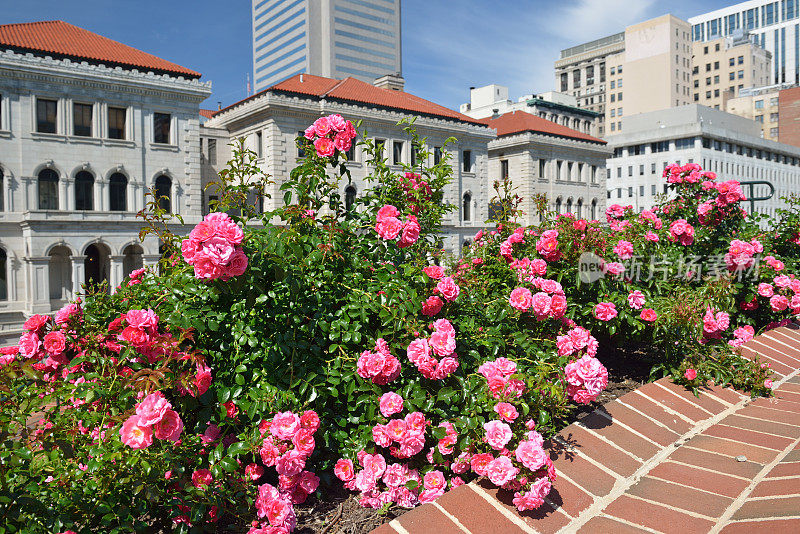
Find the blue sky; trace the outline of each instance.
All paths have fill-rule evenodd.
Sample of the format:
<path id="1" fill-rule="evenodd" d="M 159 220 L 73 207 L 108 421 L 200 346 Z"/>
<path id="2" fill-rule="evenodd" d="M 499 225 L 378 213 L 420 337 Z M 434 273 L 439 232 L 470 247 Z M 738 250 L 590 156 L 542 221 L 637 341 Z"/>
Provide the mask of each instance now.
<path id="1" fill-rule="evenodd" d="M 454 109 L 469 99 L 469 87 L 496 83 L 509 86 L 510 98 L 554 89 L 553 64 L 561 49 L 622 30 L 627 25 L 670 12 L 683 19 L 733 4 L 730 0 L 674 0 L 670 2 L 651 0 L 403 0 L 403 73 L 408 91 Z M 23 1 L 3 0 L 1 24 L 60 19 L 201 72 L 204 80 L 212 80 L 214 93 L 202 106 L 214 109 L 218 100 L 224 106 L 246 97 L 246 74 L 252 70 L 251 27 L 251 4 L 249 0 L 214 1 L 210 0 L 27 0 Z"/>

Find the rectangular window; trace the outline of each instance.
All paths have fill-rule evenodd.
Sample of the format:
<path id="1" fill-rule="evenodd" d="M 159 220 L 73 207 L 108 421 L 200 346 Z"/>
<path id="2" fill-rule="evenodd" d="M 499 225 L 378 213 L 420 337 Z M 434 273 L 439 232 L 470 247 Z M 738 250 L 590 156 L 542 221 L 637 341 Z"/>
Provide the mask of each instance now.
<path id="1" fill-rule="evenodd" d="M 629 198 L 633 196 L 633 187 L 631 186 L 632 187 L 628 187 L 628 196 Z"/>
<path id="2" fill-rule="evenodd" d="M 610 102 L 611 100 L 611 102 L 615 102 L 616 100 L 616 96 L 615 94 L 611 94 Z"/>
<path id="3" fill-rule="evenodd" d="M 729 66 L 735 66 L 735 58 L 731 57 L 730 59 L 729 57 Z"/>
<path id="4" fill-rule="evenodd" d="M 643 185 L 642 184 L 639 188 L 639 197 L 644 196 L 645 192 L 645 186 Z"/>
<path id="5" fill-rule="evenodd" d="M 442 158 L 442 148 L 440 147 L 434 147 L 433 154 L 434 165 L 438 165 L 441 162 Z"/>
<path id="6" fill-rule="evenodd" d="M 153 113 L 154 134 L 153 138 L 155 143 L 166 144 L 170 144 L 171 139 L 170 134 L 171 118 L 171 114 L 159 113 Z"/>
<path id="7" fill-rule="evenodd" d="M 305 158 L 305 150 L 303 147 L 307 141 L 305 137 L 305 131 L 298 131 L 297 137 L 300 138 L 297 153 L 297 158 Z"/>
<path id="8" fill-rule="evenodd" d="M 464 150 L 462 153 L 462 168 L 463 172 L 472 172 L 473 163 L 472 160 L 472 154 L 470 150 Z"/>
<path id="9" fill-rule="evenodd" d="M 208 158 L 209 164 L 213 165 L 217 164 L 217 139 L 208 139 Z M 258 146 L 257 149 L 258 151 Z"/>
<path id="10" fill-rule="evenodd" d="M 545 175 L 545 170 L 546 160 L 540 158 L 539 163 L 539 177 L 544 179 Z"/>
<path id="11" fill-rule="evenodd" d="M 719 75 L 715 75 L 714 78 L 714 83 L 717 84 L 719 83 Z"/>
<path id="12" fill-rule="evenodd" d="M 714 70 L 718 70 L 719 68 L 719 61 L 715 61 L 714 64 Z M 717 51 L 719 50 L 719 46 L 717 43 Z"/>
<path id="13" fill-rule="evenodd" d="M 393 141 L 393 165 L 399 165 L 403 163 L 403 153 L 404 143 L 401 141 Z"/>
<path id="14" fill-rule="evenodd" d="M 737 74 L 738 79 L 743 79 L 744 75 L 744 71 L 743 70 L 739 70 Z"/>
<path id="15" fill-rule="evenodd" d="M 581 85 L 581 74 L 579 69 L 577 69 L 573 71 L 573 88 L 579 88 Z"/>
<path id="16" fill-rule="evenodd" d="M 37 99 L 36 103 L 37 107 L 37 127 L 36 131 L 42 133 L 56 133 L 57 101 L 45 99 Z"/>
<path id="17" fill-rule="evenodd" d="M 620 178 L 622 177 L 622 167 L 618 167 L 617 170 L 617 177 Z"/>
<path id="18" fill-rule="evenodd" d="M 263 158 L 263 131 L 258 131 L 256 135 L 256 152 L 259 159 Z M 214 143 L 216 148 L 216 140 Z M 215 164 L 216 162 L 211 163 Z"/>
<path id="19" fill-rule="evenodd" d="M 420 147 L 416 144 L 412 142 L 411 147 L 411 154 L 410 152 L 411 160 L 411 166 L 416 166 L 418 162 L 418 154 L 420 150 Z"/>
<path id="20" fill-rule="evenodd" d="M 744 61 L 744 60 L 743 56 L 738 56 L 737 61 L 739 65 L 742 65 Z"/>
<path id="21" fill-rule="evenodd" d="M 711 81 L 712 79 L 711 77 L 707 77 L 706 80 L 706 85 L 711 85 Z"/>
<path id="22" fill-rule="evenodd" d="M 656 163 L 652 163 L 651 166 L 651 173 L 654 174 L 656 173 Z"/>
<path id="23" fill-rule="evenodd" d="M 92 137 L 92 132 L 93 105 L 88 104 L 83 104 L 73 103 L 73 135 L 79 136 Z"/>
<path id="24" fill-rule="evenodd" d="M 560 80 L 561 92 L 567 92 L 568 90 L 568 73 L 565 72 L 560 74 Z"/>
<path id="25" fill-rule="evenodd" d="M 735 72 L 731 71 L 729 74 L 729 80 L 734 80 L 735 78 Z"/>
<path id="26" fill-rule="evenodd" d="M 777 122 L 779 119 L 779 114 L 777 113 L 771 113 L 770 116 L 770 122 Z"/>
<path id="27" fill-rule="evenodd" d="M 501 160 L 501 179 L 507 179 L 509 176 L 509 164 L 508 160 Z"/>
<path id="28" fill-rule="evenodd" d="M 772 106 L 777 106 L 778 104 L 778 97 L 771 97 L 770 100 L 769 105 Z"/>
<path id="29" fill-rule="evenodd" d="M 610 83 L 610 89 L 615 89 L 616 87 L 615 82 L 613 79 Z"/>
<path id="30" fill-rule="evenodd" d="M 770 128 L 770 136 L 773 137 L 777 137 L 778 135 L 778 128 L 776 127 L 772 127 L 774 128 Z"/>
<path id="31" fill-rule="evenodd" d="M 651 195 L 655 196 L 656 194 L 656 186 L 657 185 L 653 184 L 651 186 Z"/>
<path id="32" fill-rule="evenodd" d="M 126 117 L 127 113 L 125 108 L 109 107 L 108 110 L 108 138 L 113 139 L 126 139 Z"/>
<path id="33" fill-rule="evenodd" d="M 631 177 L 633 176 L 633 166 L 628 166 L 628 176 Z"/>
<path id="34" fill-rule="evenodd" d="M 756 121 L 754 122 L 762 123 L 764 122 L 764 118 L 763 115 L 756 115 L 754 119 Z"/>
<path id="35" fill-rule="evenodd" d="M 623 93 L 621 92 L 617 94 L 617 101 L 620 102 L 622 101 Z"/>
<path id="36" fill-rule="evenodd" d="M 642 176 L 644 175 L 645 171 L 645 167 L 642 163 L 639 167 L 639 175 Z"/>

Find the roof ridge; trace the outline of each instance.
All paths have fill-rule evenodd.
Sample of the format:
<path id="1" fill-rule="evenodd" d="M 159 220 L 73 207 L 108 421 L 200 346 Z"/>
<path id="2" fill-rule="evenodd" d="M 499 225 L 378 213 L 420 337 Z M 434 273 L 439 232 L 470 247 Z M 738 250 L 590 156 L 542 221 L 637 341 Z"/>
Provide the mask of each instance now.
<path id="1" fill-rule="evenodd" d="M 328 90 L 321 94 L 320 97 L 322 98 L 326 97 L 337 88 L 341 86 L 346 80 L 351 79 L 356 79 L 351 77 L 347 77 L 337 81 L 337 83 Z"/>

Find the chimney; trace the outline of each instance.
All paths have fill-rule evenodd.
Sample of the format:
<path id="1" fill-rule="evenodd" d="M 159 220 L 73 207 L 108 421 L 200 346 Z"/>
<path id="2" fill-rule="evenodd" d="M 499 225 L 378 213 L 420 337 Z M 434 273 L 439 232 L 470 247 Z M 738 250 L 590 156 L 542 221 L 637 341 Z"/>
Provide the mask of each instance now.
<path id="1" fill-rule="evenodd" d="M 373 85 L 376 87 L 402 92 L 404 89 L 404 78 L 398 73 L 393 74 L 387 74 L 374 80 Z"/>
<path id="2" fill-rule="evenodd" d="M 221 101 L 219 101 L 217 102 L 218 106 L 218 111 L 221 110 Z"/>
<path id="3" fill-rule="evenodd" d="M 303 75 L 301 72 L 300 77 L 300 83 L 303 83 L 304 79 L 303 80 Z"/>

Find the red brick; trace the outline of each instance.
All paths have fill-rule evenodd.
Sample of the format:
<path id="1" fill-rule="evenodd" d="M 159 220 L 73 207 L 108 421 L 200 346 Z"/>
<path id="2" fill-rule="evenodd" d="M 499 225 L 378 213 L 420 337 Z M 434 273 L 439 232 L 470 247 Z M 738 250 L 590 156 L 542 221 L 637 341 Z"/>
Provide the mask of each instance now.
<path id="1" fill-rule="evenodd" d="M 655 455 L 662 448 L 655 444 L 629 431 L 617 424 L 614 424 L 606 418 L 596 413 L 593 413 L 580 420 L 581 425 L 591 429 L 598 434 L 641 459 L 646 460 Z"/>
<path id="2" fill-rule="evenodd" d="M 585 429 L 575 425 L 570 425 L 558 434 L 567 442 L 572 445 L 582 454 L 623 476 L 630 476 L 641 466 L 641 462 L 595 436 Z"/>
<path id="3" fill-rule="evenodd" d="M 755 338 L 756 346 L 768 347 L 770 349 L 785 356 L 787 361 L 783 362 L 789 365 L 793 365 L 792 360 L 796 362 L 794 365 L 800 364 L 800 355 L 795 347 L 788 346 L 777 339 L 775 339 L 765 336 L 759 336 Z M 755 350 L 759 350 L 757 347 Z"/>
<path id="4" fill-rule="evenodd" d="M 754 400 L 750 405 L 751 406 L 762 407 L 794 413 L 800 413 L 800 403 L 798 403 L 784 399 L 779 399 L 774 397 L 770 398 L 761 397 Z"/>
<path id="5" fill-rule="evenodd" d="M 620 399 L 624 404 L 642 413 L 665 426 L 680 435 L 686 433 L 694 426 L 678 416 L 668 412 L 659 404 L 638 394 L 635 390 Z"/>
<path id="6" fill-rule="evenodd" d="M 797 403 L 800 403 L 800 393 L 786 391 L 781 389 L 773 391 L 773 394 L 776 398 L 783 399 Z"/>
<path id="7" fill-rule="evenodd" d="M 698 406 L 704 410 L 713 414 L 717 414 L 725 410 L 728 406 L 708 394 L 709 388 L 700 389 L 698 397 L 684 386 L 677 384 L 671 380 L 665 378 L 657 381 L 656 384 L 660 385 L 689 402 Z"/>
<path id="8" fill-rule="evenodd" d="M 662 531 L 666 528 L 670 528 L 679 525 L 682 534 L 706 534 L 713 526 L 712 522 L 701 519 L 673 510 L 623 495 L 623 496 L 613 502 L 604 510 L 605 514 L 632 522 L 639 525 Z"/>
<path id="9" fill-rule="evenodd" d="M 650 383 L 639 388 L 636 392 L 644 395 L 664 406 L 690 419 L 695 422 L 703 421 L 713 416 L 690 401 L 683 399 L 660 387 L 654 383 Z"/>
<path id="10" fill-rule="evenodd" d="M 436 500 L 437 504 L 441 506 L 451 514 L 458 518 L 459 522 L 472 532 L 491 532 L 495 534 L 520 534 L 521 529 L 492 506 L 484 497 L 480 495 L 468 484 L 447 492 Z"/>
<path id="11" fill-rule="evenodd" d="M 744 503 L 733 515 L 731 519 L 767 518 L 791 516 L 796 516 L 800 510 L 800 497 L 791 497 L 775 498 L 765 499 L 751 500 Z"/>
<path id="12" fill-rule="evenodd" d="M 610 518 L 597 516 L 591 519 L 577 532 L 580 534 L 638 534 L 650 531 L 645 530 L 623 523 L 614 520 Z"/>
<path id="13" fill-rule="evenodd" d="M 762 532 L 768 532 L 771 534 L 797 534 L 800 530 L 800 519 L 772 519 L 774 520 L 754 521 L 749 521 L 730 523 L 722 529 L 721 534 L 752 534 Z"/>
<path id="14" fill-rule="evenodd" d="M 741 443 L 726 440 L 706 435 L 698 435 L 687 441 L 684 445 L 690 447 L 696 448 L 725 455 L 734 458 L 740 455 L 744 455 L 750 461 L 762 464 L 766 464 L 772 461 L 778 455 L 777 451 L 770 450 Z"/>
<path id="15" fill-rule="evenodd" d="M 723 474 L 714 473 L 671 462 L 663 462 L 652 469 L 647 475 L 650 476 L 685 485 L 694 488 L 731 497 L 736 497 L 749 485 L 750 481 L 731 477 Z"/>
<path id="16" fill-rule="evenodd" d="M 790 367 L 791 368 L 796 368 L 800 365 L 800 361 L 785 352 L 780 345 L 774 342 L 770 343 L 766 340 L 762 341 L 755 339 L 750 347 L 759 353 L 773 360 Z"/>
<path id="17" fill-rule="evenodd" d="M 721 424 L 717 424 L 707 429 L 702 435 L 706 435 L 729 439 L 778 451 L 783 451 L 793 440 L 789 438 L 728 426 Z"/>
<path id="18" fill-rule="evenodd" d="M 750 397 L 747 395 L 745 395 L 729 387 L 712 386 L 710 389 L 712 394 L 724 401 L 730 404 L 737 404 L 742 400 Z"/>
<path id="19" fill-rule="evenodd" d="M 573 451 L 566 450 L 561 444 L 550 441 L 546 445 L 546 450 L 550 449 L 550 455 L 554 463 L 557 472 L 562 472 L 592 494 L 599 497 L 607 495 L 615 484 L 615 478 L 607 472 L 601 469 Z"/>
<path id="20" fill-rule="evenodd" d="M 402 527 L 411 534 L 428 534 L 432 532 L 439 534 L 463 534 L 463 531 L 442 512 L 432 504 L 425 504 L 409 511 L 400 516 L 397 520 Z"/>
<path id="21" fill-rule="evenodd" d="M 537 531 L 543 534 L 555 533 L 570 522 L 570 518 L 565 515 L 551 506 L 546 502 L 537 509 L 520 512 L 513 505 L 513 492 L 504 490 L 500 490 L 492 485 L 489 481 L 485 479 L 477 483 L 480 487 L 499 502 L 499 504 L 514 514 L 522 518 L 526 523 Z M 426 532 L 433 532 L 432 529 Z"/>
<path id="22" fill-rule="evenodd" d="M 764 421 L 769 421 L 792 425 L 800 428 L 800 409 L 797 413 L 793 413 L 755 405 L 750 405 L 737 412 L 737 415 L 752 417 Z"/>
<path id="23" fill-rule="evenodd" d="M 800 339 L 797 335 L 787 331 L 783 331 L 776 329 L 768 332 L 767 333 L 769 336 L 779 340 L 784 343 L 790 347 L 797 347 L 797 350 L 800 350 Z"/>
<path id="24" fill-rule="evenodd" d="M 618 421 L 635 430 L 649 439 L 662 446 L 667 446 L 676 441 L 679 436 L 674 432 L 655 423 L 651 420 L 634 411 L 618 402 L 614 401 L 606 404 L 602 407 L 608 414 L 612 416 L 613 420 Z"/>
<path id="25" fill-rule="evenodd" d="M 776 435 L 791 438 L 795 438 L 800 437 L 800 426 L 793 426 L 766 420 L 750 418 L 735 414 L 720 421 L 721 424 Z"/>
<path id="26" fill-rule="evenodd" d="M 384 523 L 377 528 L 371 531 L 370 534 L 397 534 L 397 531 L 392 528 L 388 523 Z"/>
<path id="27" fill-rule="evenodd" d="M 766 356 L 747 347 L 743 346 L 740 351 L 743 356 L 751 360 L 758 358 L 759 361 L 765 363 L 770 363 L 770 367 L 774 372 L 782 377 L 787 375 L 794 371 L 793 367 L 786 365 Z"/>
<path id="28" fill-rule="evenodd" d="M 800 384 L 793 383 L 789 382 L 784 382 L 778 389 L 778 391 L 787 391 L 795 393 L 800 393 Z"/>
<path id="29" fill-rule="evenodd" d="M 626 493 L 684 510 L 712 517 L 719 517 L 733 501 L 734 499 L 717 495 L 650 477 L 645 477 L 628 489 Z"/>
<path id="30" fill-rule="evenodd" d="M 786 479 L 781 479 L 765 480 L 759 483 L 749 496 L 751 497 L 759 497 L 787 495 L 800 495 L 800 478 L 788 478 Z M 800 509 L 797 514 L 800 515 Z"/>
<path id="31" fill-rule="evenodd" d="M 796 450 L 789 452 L 785 457 L 780 460 L 782 463 L 789 462 L 800 462 L 800 450 Z"/>
<path id="32" fill-rule="evenodd" d="M 591 505 L 594 501 L 594 497 L 584 491 L 574 484 L 562 477 L 558 477 L 554 483 L 548 496 L 548 498 L 551 502 L 574 518 Z"/>
<path id="33" fill-rule="evenodd" d="M 668 459 L 694 466 L 701 467 L 722 473 L 752 479 L 763 469 L 762 465 L 750 461 L 738 462 L 732 457 L 684 447 L 680 447 L 671 454 Z"/>
<path id="34" fill-rule="evenodd" d="M 800 477 L 800 462 L 789 462 L 785 463 L 779 463 L 768 473 L 767 477 Z"/>

